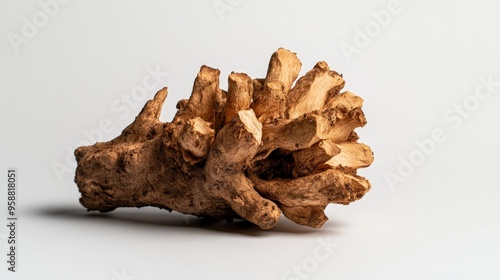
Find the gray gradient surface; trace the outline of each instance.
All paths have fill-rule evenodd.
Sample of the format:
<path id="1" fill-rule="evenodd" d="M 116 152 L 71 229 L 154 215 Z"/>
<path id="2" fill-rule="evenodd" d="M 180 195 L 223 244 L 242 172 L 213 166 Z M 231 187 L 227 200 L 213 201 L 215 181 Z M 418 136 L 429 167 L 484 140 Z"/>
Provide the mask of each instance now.
<path id="1" fill-rule="evenodd" d="M 427 279 L 445 280 L 500 279 L 500 212 L 498 175 L 500 102 L 500 51 L 498 1 L 256 1 L 234 0 L 180 1 L 1 1 L 0 4 L 0 173 L 0 279 L 101 279 L 105 280 L 186 279 Z M 326 209 L 330 220 L 319 231 L 299 226 L 283 218 L 273 230 L 261 231 L 247 223 L 213 223 L 195 218 L 153 209 L 126 209 L 107 214 L 87 213 L 78 203 L 79 193 L 73 181 L 74 167 L 73 149 L 81 144 L 112 139 L 131 122 L 147 99 L 163 86 L 168 86 L 169 93 L 161 119 L 168 122 L 174 114 L 177 100 L 189 97 L 193 81 L 201 64 L 221 69 L 221 88 L 227 88 L 227 75 L 232 71 L 243 71 L 256 78 L 265 76 L 269 56 L 280 46 L 296 52 L 303 63 L 302 75 L 322 59 L 345 77 L 346 89 L 364 97 L 368 126 L 358 130 L 362 142 L 372 146 L 376 158 L 373 165 L 360 173 L 370 179 L 373 187 L 365 198 L 348 206 L 331 205 Z M 8 167 L 17 167 L 19 176 L 18 197 L 18 273 L 7 272 L 6 179 Z"/>

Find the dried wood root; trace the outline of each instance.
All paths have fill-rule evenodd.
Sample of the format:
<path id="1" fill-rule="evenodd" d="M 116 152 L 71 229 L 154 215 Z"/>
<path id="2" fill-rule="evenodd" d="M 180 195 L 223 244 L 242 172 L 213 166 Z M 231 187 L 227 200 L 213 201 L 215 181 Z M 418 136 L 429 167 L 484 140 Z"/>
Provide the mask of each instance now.
<path id="1" fill-rule="evenodd" d="M 144 107 L 133 123 L 123 130 L 122 134 L 112 141 L 76 148 L 75 155 L 78 163 L 75 180 L 81 194 L 80 203 L 89 210 L 111 211 L 118 207 L 135 207 L 152 206 L 198 216 L 230 220 L 241 217 L 265 229 L 273 228 L 282 214 L 298 224 L 319 228 L 328 220 L 323 211 L 329 203 L 347 204 L 361 198 L 370 188 L 370 182 L 356 174 L 358 168 L 369 166 L 373 160 L 373 154 L 369 147 L 357 142 L 358 136 L 353 130 L 366 124 L 361 98 L 348 91 L 340 92 L 344 85 L 344 78 L 321 61 L 295 83 L 302 65 L 296 54 L 281 48 L 271 56 L 267 76 L 263 79 L 253 79 L 243 73 L 229 74 L 227 93 L 219 88 L 219 70 L 203 65 L 195 80 L 191 98 L 177 102 L 178 110 L 172 122 L 162 123 L 159 118 L 163 103 L 167 96 L 167 88 L 162 88 Z"/>

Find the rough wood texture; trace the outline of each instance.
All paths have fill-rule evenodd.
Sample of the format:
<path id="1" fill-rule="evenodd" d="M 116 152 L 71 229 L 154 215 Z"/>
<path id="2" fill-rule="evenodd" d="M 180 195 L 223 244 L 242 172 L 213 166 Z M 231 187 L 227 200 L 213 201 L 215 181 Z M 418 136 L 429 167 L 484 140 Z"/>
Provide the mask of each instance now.
<path id="1" fill-rule="evenodd" d="M 319 228 L 328 220 L 323 211 L 329 203 L 347 204 L 361 198 L 370 188 L 369 181 L 355 174 L 358 168 L 369 166 L 373 161 L 373 154 L 369 147 L 357 142 L 358 136 L 353 130 L 367 123 L 361 108 L 363 99 L 349 92 L 340 93 L 345 83 L 341 74 L 330 70 L 326 62 L 318 62 L 315 67 L 296 82 L 301 66 L 296 54 L 284 49 L 280 49 L 271 56 L 266 79 L 253 79 L 243 73 L 233 73 L 229 76 L 227 93 L 219 88 L 219 70 L 203 65 L 194 83 L 191 99 L 178 101 L 178 111 L 172 122 L 159 122 L 160 113 L 168 91 L 163 87 L 144 107 L 133 123 L 123 130 L 122 134 L 111 141 L 78 148 L 74 153 L 78 163 L 75 179 L 81 194 L 80 203 L 89 210 L 111 211 L 118 207 L 135 207 L 152 206 L 198 216 L 230 220 L 234 218 L 243 218 L 265 229 L 273 227 L 282 214 L 299 224 Z"/>

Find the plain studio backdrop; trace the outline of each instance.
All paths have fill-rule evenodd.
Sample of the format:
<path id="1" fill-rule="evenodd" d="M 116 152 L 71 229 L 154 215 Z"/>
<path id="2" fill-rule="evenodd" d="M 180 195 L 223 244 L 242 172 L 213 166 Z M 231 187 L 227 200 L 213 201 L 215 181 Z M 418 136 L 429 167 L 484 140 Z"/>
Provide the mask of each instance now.
<path id="1" fill-rule="evenodd" d="M 412 1 L 408 0 L 346 1 L 283 1 L 210 0 L 200 1 L 71 1 L 41 0 L 37 1 L 2 1 L 0 5 L 0 136 L 0 201 L 2 225 L 0 229 L 0 279 L 7 279 L 304 279 L 434 279 L 443 280 L 500 279 L 500 186 L 498 182 L 500 81 L 499 1 Z M 358 130 L 360 141 L 371 146 L 375 154 L 373 166 L 358 172 L 370 179 L 372 190 L 362 199 L 348 206 L 331 205 L 325 210 L 330 219 L 321 229 L 312 229 L 294 224 L 283 217 L 274 229 L 263 231 L 247 223 L 212 223 L 192 217 L 151 208 L 118 210 L 109 214 L 87 213 L 78 201 L 79 193 L 73 180 L 75 163 L 72 153 L 77 146 L 114 138 L 132 121 L 143 105 L 160 88 L 168 85 L 169 93 L 161 117 L 161 121 L 171 121 L 177 100 L 189 97 L 194 79 L 202 64 L 221 69 L 221 88 L 227 88 L 227 76 L 232 71 L 245 72 L 254 78 L 264 78 L 270 56 L 280 46 L 297 53 L 302 62 L 301 76 L 319 61 L 326 61 L 331 68 L 343 74 L 346 81 L 345 89 L 362 96 L 368 124 Z M 18 186 L 16 273 L 8 271 L 7 168 L 17 168 Z"/>

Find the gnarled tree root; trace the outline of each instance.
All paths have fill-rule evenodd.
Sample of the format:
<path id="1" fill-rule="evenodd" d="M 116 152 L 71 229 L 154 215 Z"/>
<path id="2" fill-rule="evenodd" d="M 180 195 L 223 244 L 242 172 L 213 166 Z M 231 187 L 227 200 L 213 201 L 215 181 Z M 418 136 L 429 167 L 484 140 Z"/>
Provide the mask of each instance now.
<path id="1" fill-rule="evenodd" d="M 230 220 L 234 218 L 243 218 L 265 229 L 273 227 L 283 212 L 286 217 L 299 224 L 319 228 L 328 220 L 323 211 L 329 203 L 348 204 L 362 197 L 370 188 L 369 181 L 356 174 L 357 168 L 369 166 L 373 160 L 373 154 L 368 146 L 360 143 L 354 129 L 365 125 L 366 121 L 361 108 L 363 99 L 349 92 L 340 92 L 344 85 L 343 76 L 330 69 L 325 62 L 320 62 L 294 84 L 302 64 L 293 52 L 281 48 L 272 55 L 266 79 L 252 79 L 242 72 L 229 75 L 227 93 L 219 88 L 219 70 L 203 65 L 196 79 L 190 99 L 178 101 L 178 111 L 171 123 L 158 121 L 168 90 L 163 87 L 144 107 L 133 123 L 123 130 L 122 134 L 111 141 L 77 148 L 75 154 L 78 163 L 75 179 L 81 194 L 80 203 L 89 210 L 111 211 L 119 207 L 133 207 L 152 206 L 198 216 Z"/>

